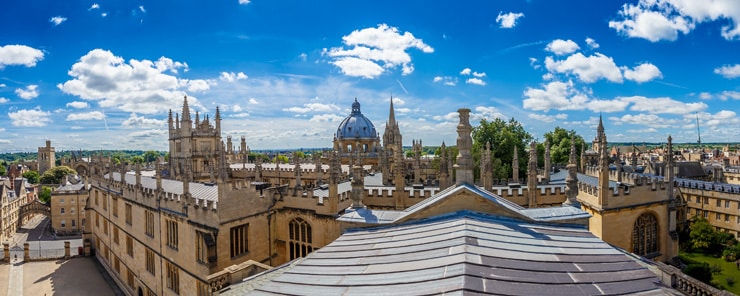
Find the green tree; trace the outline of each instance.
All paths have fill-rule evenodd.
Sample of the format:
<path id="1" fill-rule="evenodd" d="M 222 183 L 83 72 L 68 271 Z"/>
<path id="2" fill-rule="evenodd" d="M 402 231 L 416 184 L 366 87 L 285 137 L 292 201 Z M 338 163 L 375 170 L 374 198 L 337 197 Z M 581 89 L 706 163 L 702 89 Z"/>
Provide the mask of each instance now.
<path id="1" fill-rule="evenodd" d="M 43 184 L 61 184 L 63 179 L 66 175 L 73 174 L 77 173 L 71 168 L 67 166 L 58 166 L 48 170 L 41 176 L 40 181 Z"/>
<path id="2" fill-rule="evenodd" d="M 22 176 L 27 179 L 29 183 L 34 184 L 38 184 L 40 179 L 39 173 L 36 171 L 28 171 L 24 173 L 23 172 Z"/>
<path id="3" fill-rule="evenodd" d="M 44 203 L 48 204 L 50 202 L 52 189 L 50 187 L 46 186 L 42 186 L 41 190 L 38 195 L 39 199 L 40 200 Z"/>
<path id="4" fill-rule="evenodd" d="M 4 160 L 2 161 L 0 161 L 0 176 L 5 176 L 7 173 L 7 165 L 8 165 L 6 161 Z"/>
<path id="5" fill-rule="evenodd" d="M 567 130 L 560 127 L 556 127 L 553 131 L 549 132 L 544 135 L 546 140 L 548 140 L 551 146 L 551 162 L 554 164 L 566 164 L 569 160 L 571 142 L 571 138 L 574 138 L 576 147 L 577 154 L 580 155 L 582 146 L 585 142 L 584 139 L 573 130 Z"/>
<path id="6" fill-rule="evenodd" d="M 306 157 L 305 153 L 301 151 L 294 151 L 293 153 L 293 157 L 295 158 L 302 159 Z"/>
<path id="7" fill-rule="evenodd" d="M 276 163 L 288 163 L 289 161 L 288 157 L 284 155 L 276 155 L 273 161 Z"/>
<path id="8" fill-rule="evenodd" d="M 160 153 L 156 151 L 152 150 L 148 150 L 150 151 L 146 151 L 143 156 L 145 162 L 149 163 L 154 162 L 155 162 L 160 155 Z"/>
<path id="9" fill-rule="evenodd" d="M 526 175 L 526 171 L 528 159 L 528 154 L 525 152 L 528 148 L 528 144 L 533 138 L 524 128 L 519 122 L 512 118 L 507 121 L 496 117 L 493 121 L 482 119 L 479 125 L 473 128 L 472 134 L 473 140 L 473 154 L 476 167 L 474 171 L 477 177 L 479 173 L 480 158 L 481 151 L 483 151 L 487 143 L 491 143 L 491 148 L 492 160 L 495 166 L 494 173 L 494 178 L 507 178 L 511 176 L 512 172 L 511 166 L 513 162 L 514 149 L 517 149 L 519 161 L 519 173 L 521 178 Z"/>
<path id="10" fill-rule="evenodd" d="M 135 155 L 137 156 L 132 156 L 130 159 L 131 162 L 135 164 L 140 164 L 144 163 L 145 159 L 143 156 Z"/>

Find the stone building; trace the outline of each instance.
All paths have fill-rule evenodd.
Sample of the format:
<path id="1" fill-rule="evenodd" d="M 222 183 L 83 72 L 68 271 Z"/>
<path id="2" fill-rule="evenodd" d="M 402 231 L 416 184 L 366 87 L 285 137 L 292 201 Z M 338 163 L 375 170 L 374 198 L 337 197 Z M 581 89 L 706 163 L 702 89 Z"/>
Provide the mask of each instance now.
<path id="1" fill-rule="evenodd" d="M 89 193 L 87 185 L 81 180 L 76 184 L 68 184 L 62 185 L 51 192 L 51 200 L 50 204 L 51 212 L 51 223 L 52 231 L 58 235 L 75 234 L 82 233 L 86 226 L 87 222 L 85 212 L 85 207 Z"/>
<path id="2" fill-rule="evenodd" d="M 37 199 L 36 186 L 28 183 L 26 179 L 12 176 L 8 178 L 0 178 L 0 241 L 5 242 L 11 239 L 16 232 L 18 228 L 31 219 L 34 215 L 23 215 L 20 211 L 21 206 Z"/>
<path id="3" fill-rule="evenodd" d="M 214 181 L 217 168 L 219 155 L 223 155 L 224 146 L 221 140 L 221 118 L 218 106 L 212 123 L 207 114 L 201 119 L 198 111 L 195 112 L 195 122 L 192 121 L 189 107 L 185 96 L 181 114 L 176 114 L 173 120 L 171 109 L 168 118 L 169 142 L 169 162 L 164 175 L 177 180 L 182 180 L 186 172 L 191 172 L 190 180 L 198 182 Z"/>
<path id="4" fill-rule="evenodd" d="M 38 163 L 38 171 L 41 176 L 44 172 L 55 167 L 56 163 L 55 148 L 51 146 L 51 141 L 46 139 L 46 145 L 43 147 L 38 147 L 37 161 Z"/>

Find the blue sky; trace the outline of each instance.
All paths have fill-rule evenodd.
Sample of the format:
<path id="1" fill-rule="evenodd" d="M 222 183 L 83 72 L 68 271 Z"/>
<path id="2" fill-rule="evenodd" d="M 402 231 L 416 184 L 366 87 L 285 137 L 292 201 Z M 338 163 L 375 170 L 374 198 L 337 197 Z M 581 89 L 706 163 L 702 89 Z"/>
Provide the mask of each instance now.
<path id="1" fill-rule="evenodd" d="M 57 149 L 167 149 L 167 111 L 179 112 L 185 94 L 194 110 L 213 116 L 218 105 L 222 111 L 222 132 L 237 139 L 244 135 L 251 149 L 329 147 L 338 123 L 349 114 L 354 97 L 360 101 L 363 113 L 373 121 L 379 131 L 384 131 L 391 94 L 406 146 L 415 138 L 426 145 L 455 144 L 456 109 L 470 107 L 473 126 L 482 118 L 516 118 L 537 138 L 557 126 L 574 130 L 591 140 L 601 113 L 609 140 L 623 142 L 664 141 L 670 133 L 676 142 L 696 142 L 696 117 L 701 123 L 703 142 L 740 142 L 740 118 L 737 113 L 740 96 L 740 2 L 734 0 L 552 1 L 477 1 L 451 2 L 407 1 L 259 1 L 28 1 L 2 3 L 0 20 L 0 152 L 34 151 L 49 138 Z"/>

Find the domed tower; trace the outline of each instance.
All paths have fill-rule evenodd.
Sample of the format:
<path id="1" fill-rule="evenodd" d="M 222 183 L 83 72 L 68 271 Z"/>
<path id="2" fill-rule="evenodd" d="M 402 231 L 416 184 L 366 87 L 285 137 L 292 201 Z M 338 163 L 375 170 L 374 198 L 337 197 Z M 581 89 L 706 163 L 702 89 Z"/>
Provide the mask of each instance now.
<path id="1" fill-rule="evenodd" d="M 356 152 L 361 153 L 363 158 L 366 158 L 366 162 L 374 160 L 377 165 L 378 152 L 380 145 L 380 138 L 373 123 L 361 113 L 360 104 L 355 97 L 350 115 L 345 118 L 339 125 L 334 140 L 334 147 L 340 154 L 343 163 L 348 163 L 348 160 L 354 156 Z"/>

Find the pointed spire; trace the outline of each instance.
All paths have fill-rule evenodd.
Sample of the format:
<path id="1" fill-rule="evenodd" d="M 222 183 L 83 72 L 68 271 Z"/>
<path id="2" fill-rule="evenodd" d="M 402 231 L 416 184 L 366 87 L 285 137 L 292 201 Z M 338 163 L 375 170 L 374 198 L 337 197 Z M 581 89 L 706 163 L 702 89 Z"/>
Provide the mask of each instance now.
<path id="1" fill-rule="evenodd" d="M 172 111 L 170 108 L 168 116 L 168 125 L 169 129 L 173 129 L 174 127 L 173 117 L 172 115 Z"/>
<path id="2" fill-rule="evenodd" d="M 190 110 L 188 105 L 187 96 L 185 96 L 184 99 L 184 101 L 182 109 L 182 122 L 191 122 L 190 115 Z"/>
<path id="3" fill-rule="evenodd" d="M 514 183 L 519 183 L 519 164 L 518 149 L 517 145 L 514 145 L 513 159 L 512 162 L 512 178 Z"/>
<path id="4" fill-rule="evenodd" d="M 397 124 L 396 122 L 394 108 L 393 102 L 393 98 L 391 95 L 390 102 L 389 118 L 387 126 L 388 125 L 390 125 L 394 126 Z"/>
<path id="5" fill-rule="evenodd" d="M 195 115 L 195 125 L 196 129 L 197 129 L 200 123 L 200 119 L 199 112 L 200 111 L 196 110 Z"/>
<path id="6" fill-rule="evenodd" d="M 597 128 L 597 134 L 600 136 L 604 134 L 604 129 L 602 117 L 602 115 L 600 112 L 599 119 L 599 124 Z"/>
<path id="7" fill-rule="evenodd" d="M 221 126 L 221 119 L 220 110 L 218 106 L 216 107 L 215 122 L 215 127 L 218 133 L 220 134 Z"/>

